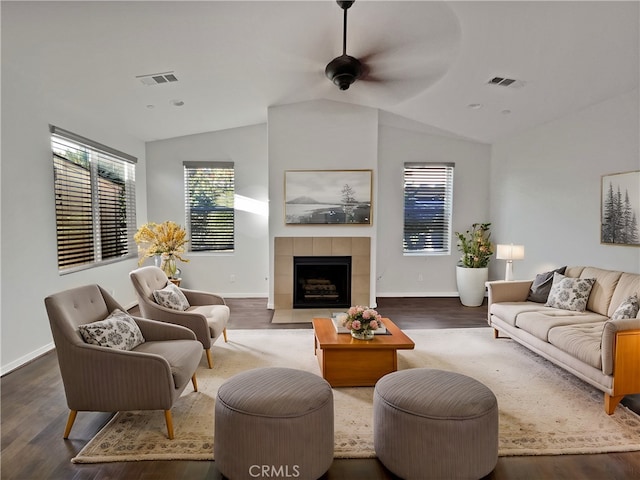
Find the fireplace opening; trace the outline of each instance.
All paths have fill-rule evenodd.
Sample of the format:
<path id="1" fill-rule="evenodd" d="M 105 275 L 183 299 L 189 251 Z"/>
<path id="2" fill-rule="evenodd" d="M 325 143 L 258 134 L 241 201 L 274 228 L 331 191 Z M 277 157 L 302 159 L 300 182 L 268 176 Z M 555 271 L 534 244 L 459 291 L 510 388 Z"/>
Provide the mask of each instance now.
<path id="1" fill-rule="evenodd" d="M 293 279 L 294 283 L 293 300 L 293 308 L 343 307 L 349 307 L 351 302 L 351 256 L 311 256 L 309 257 L 293 257 L 294 270 Z"/>

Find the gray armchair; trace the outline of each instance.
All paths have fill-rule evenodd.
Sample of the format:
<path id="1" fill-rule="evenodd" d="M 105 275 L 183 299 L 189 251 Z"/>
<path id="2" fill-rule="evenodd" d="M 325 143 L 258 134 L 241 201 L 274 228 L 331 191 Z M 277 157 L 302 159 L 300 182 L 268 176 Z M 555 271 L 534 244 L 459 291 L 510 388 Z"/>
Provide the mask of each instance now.
<path id="1" fill-rule="evenodd" d="M 214 342 L 222 335 L 227 342 L 226 328 L 230 315 L 230 310 L 221 296 L 211 293 L 195 290 L 180 288 L 190 306 L 184 311 L 177 310 L 163 306 L 157 303 L 152 292 L 165 288 L 169 281 L 165 273 L 160 268 L 153 266 L 146 266 L 130 272 L 130 276 L 137 296 L 142 317 L 175 324 L 189 328 L 194 332 L 198 341 L 200 341 L 205 351 L 209 368 L 213 368 L 213 362 L 211 348 Z"/>
<path id="2" fill-rule="evenodd" d="M 68 438 L 78 411 L 94 411 L 107 412 L 141 410 L 164 410 L 169 439 L 174 437 L 171 408 L 190 380 L 197 392 L 196 372 L 201 356 L 201 347 L 192 331 L 182 327 L 133 317 L 144 338 L 144 342 L 130 350 L 124 350 L 85 343 L 78 326 L 104 320 L 116 309 L 125 310 L 99 285 L 87 285 L 57 293 L 44 299 L 55 344 L 68 406 L 70 410 L 63 438 Z"/>

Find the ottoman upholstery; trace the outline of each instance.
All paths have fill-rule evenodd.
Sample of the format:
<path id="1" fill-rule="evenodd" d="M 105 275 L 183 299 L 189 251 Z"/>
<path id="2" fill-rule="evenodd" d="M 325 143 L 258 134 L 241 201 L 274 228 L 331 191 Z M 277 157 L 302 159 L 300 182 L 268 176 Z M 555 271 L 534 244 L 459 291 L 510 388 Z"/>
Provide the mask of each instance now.
<path id="1" fill-rule="evenodd" d="M 374 388 L 374 447 L 379 460 L 394 474 L 405 479 L 478 479 L 490 473 L 496 466 L 498 455 L 498 410 L 496 397 L 485 385 L 470 377 L 452 372 L 423 368 L 416 368 L 391 373 L 380 379 Z"/>
<path id="2" fill-rule="evenodd" d="M 236 375 L 221 385 L 218 391 L 215 406 L 214 457 L 216 466 L 225 477 L 234 480 L 262 478 L 303 478 L 312 480 L 321 477 L 329 468 L 333 460 L 334 446 L 334 410 L 332 389 L 326 380 L 311 373 L 295 369 L 270 367 L 250 370 Z"/>

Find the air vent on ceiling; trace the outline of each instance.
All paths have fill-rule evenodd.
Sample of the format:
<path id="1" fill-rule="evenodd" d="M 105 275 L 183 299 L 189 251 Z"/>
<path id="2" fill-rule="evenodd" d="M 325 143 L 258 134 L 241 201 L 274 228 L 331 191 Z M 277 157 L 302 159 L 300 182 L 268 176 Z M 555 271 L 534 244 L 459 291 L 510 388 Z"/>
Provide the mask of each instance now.
<path id="1" fill-rule="evenodd" d="M 501 77 L 496 76 L 490 79 L 487 83 L 491 85 L 495 85 L 505 87 L 520 88 L 524 86 L 524 81 L 509 78 Z"/>
<path id="2" fill-rule="evenodd" d="M 170 72 L 166 72 L 158 73 L 136 76 L 143 84 L 149 86 L 175 82 L 179 81 L 173 71 Z"/>

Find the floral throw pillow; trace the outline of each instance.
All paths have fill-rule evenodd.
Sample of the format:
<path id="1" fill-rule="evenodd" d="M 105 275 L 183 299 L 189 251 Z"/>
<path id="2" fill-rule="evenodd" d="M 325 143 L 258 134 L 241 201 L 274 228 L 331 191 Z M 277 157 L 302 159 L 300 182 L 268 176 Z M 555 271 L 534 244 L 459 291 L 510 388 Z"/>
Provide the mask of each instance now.
<path id="1" fill-rule="evenodd" d="M 617 308 L 612 315 L 611 320 L 627 319 L 636 318 L 637 315 L 640 308 L 639 300 L 637 294 L 635 294 L 625 299 Z"/>
<path id="2" fill-rule="evenodd" d="M 86 343 L 94 345 L 124 350 L 131 350 L 137 346 L 145 342 L 143 335 L 134 319 L 126 313 L 118 309 L 116 309 L 104 320 L 78 326 L 81 335 Z"/>
<path id="3" fill-rule="evenodd" d="M 582 312 L 586 309 L 587 302 L 593 286 L 595 282 L 595 278 L 571 278 L 558 273 L 554 273 L 553 283 L 546 303 L 544 305 L 551 307 L 567 310 Z"/>
<path id="4" fill-rule="evenodd" d="M 155 300 L 159 305 L 176 310 L 183 311 L 187 309 L 190 305 L 185 295 L 177 286 L 170 282 L 169 282 L 166 287 L 160 290 L 156 290 L 152 293 Z"/>

